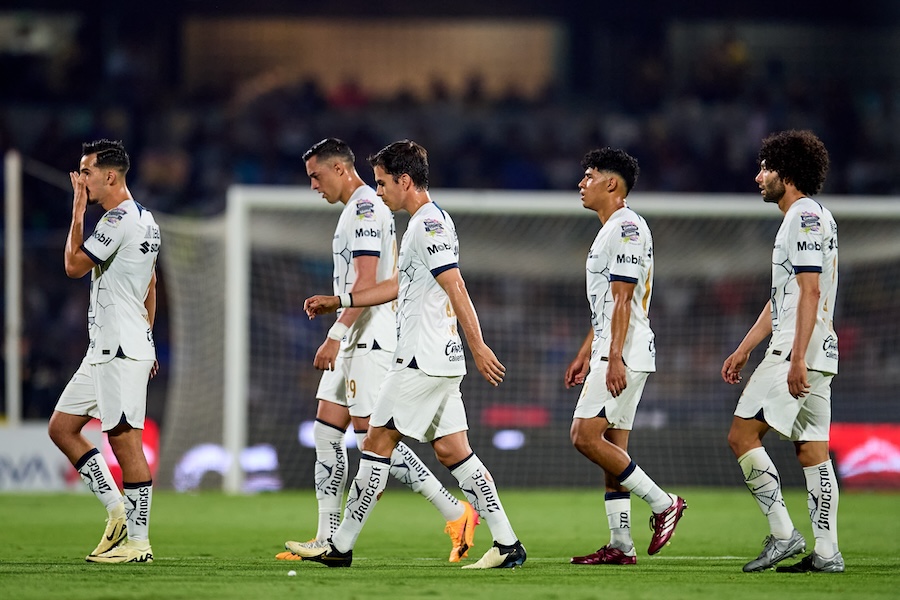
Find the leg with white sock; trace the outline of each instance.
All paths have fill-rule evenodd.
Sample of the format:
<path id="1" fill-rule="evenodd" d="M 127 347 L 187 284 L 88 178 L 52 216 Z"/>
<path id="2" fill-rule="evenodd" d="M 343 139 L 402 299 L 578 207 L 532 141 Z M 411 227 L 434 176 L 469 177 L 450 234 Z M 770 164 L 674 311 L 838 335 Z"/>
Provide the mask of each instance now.
<path id="1" fill-rule="evenodd" d="M 465 459 L 459 463 L 450 467 L 451 473 L 457 480 L 460 488 L 466 496 L 469 502 L 487 524 L 495 541 L 504 546 L 514 545 L 518 540 L 500 500 L 493 478 L 474 452 Z"/>
<path id="2" fill-rule="evenodd" d="M 629 492 L 606 492 L 605 497 L 605 506 L 610 535 L 609 546 L 620 550 L 627 554 L 634 552 L 634 545 L 631 533 L 631 496 Z"/>
<path id="3" fill-rule="evenodd" d="M 314 478 L 318 508 L 317 540 L 326 540 L 335 532 L 340 522 L 342 503 L 348 477 L 347 453 L 345 443 L 345 429 L 317 419 L 313 427 L 316 456 L 315 473 Z"/>
<path id="4" fill-rule="evenodd" d="M 744 482 L 756 501 L 761 511 L 768 521 L 771 534 L 782 540 L 790 538 L 794 529 L 794 525 L 783 500 L 781 481 L 778 471 L 764 447 L 761 446 L 748 451 L 737 459 L 744 477 Z"/>
<path id="5" fill-rule="evenodd" d="M 349 492 L 342 522 L 331 539 L 332 544 L 338 552 L 345 553 L 352 550 L 364 526 L 387 484 L 390 467 L 390 458 L 364 450 L 360 460 L 358 472 L 349 487 Z"/>
<path id="6" fill-rule="evenodd" d="M 807 485 L 809 514 L 815 539 L 815 553 L 824 558 L 830 558 L 839 552 L 837 530 L 837 516 L 839 500 L 839 490 L 832 460 L 828 461 L 803 469 Z"/>

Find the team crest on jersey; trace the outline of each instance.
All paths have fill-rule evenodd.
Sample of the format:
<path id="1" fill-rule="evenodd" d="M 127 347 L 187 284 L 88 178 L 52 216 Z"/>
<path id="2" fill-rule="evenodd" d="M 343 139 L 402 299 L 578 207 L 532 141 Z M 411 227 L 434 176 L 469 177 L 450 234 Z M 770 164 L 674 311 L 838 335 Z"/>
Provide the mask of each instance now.
<path id="1" fill-rule="evenodd" d="M 357 201 L 356 206 L 356 217 L 361 220 L 366 219 L 374 219 L 374 205 L 369 199 L 362 199 Z"/>
<path id="2" fill-rule="evenodd" d="M 801 230 L 808 232 L 820 232 L 820 218 L 817 213 L 809 212 L 802 212 L 800 216 Z"/>
<path id="3" fill-rule="evenodd" d="M 124 209 L 118 208 L 114 208 L 110 210 L 103 216 L 102 221 L 108 224 L 113 227 L 117 227 L 119 223 L 124 217 L 128 213 Z"/>
<path id="4" fill-rule="evenodd" d="M 443 233 L 444 230 L 443 225 L 440 221 L 433 219 L 424 219 L 424 224 L 425 230 L 427 235 L 434 236 Z"/>
<path id="5" fill-rule="evenodd" d="M 640 237 L 639 227 L 634 222 L 626 221 L 621 224 L 621 235 L 623 243 L 639 241 Z"/>

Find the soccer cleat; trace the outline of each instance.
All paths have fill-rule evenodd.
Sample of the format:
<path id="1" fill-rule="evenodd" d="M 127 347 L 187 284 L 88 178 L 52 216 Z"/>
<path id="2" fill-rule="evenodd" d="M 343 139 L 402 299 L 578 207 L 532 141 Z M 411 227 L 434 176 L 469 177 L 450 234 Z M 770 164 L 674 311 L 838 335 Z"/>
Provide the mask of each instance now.
<path id="1" fill-rule="evenodd" d="M 290 553 L 297 557 L 295 558 L 280 558 L 283 560 L 299 560 L 326 552 L 330 547 L 329 541 L 313 539 L 306 542 L 289 541 L 285 542 L 285 549 Z M 275 557 L 278 558 L 286 553 L 281 553 Z"/>
<path id="2" fill-rule="evenodd" d="M 468 502 L 462 502 L 464 509 L 464 513 L 460 518 L 453 521 L 448 521 L 444 530 L 451 538 L 452 546 L 449 558 L 449 562 L 453 563 L 459 562 L 461 558 L 467 557 L 469 548 L 473 547 L 475 527 L 481 522 L 478 514 Z"/>
<path id="3" fill-rule="evenodd" d="M 636 557 L 633 546 L 629 554 L 618 548 L 607 545 L 597 550 L 595 553 L 584 556 L 577 556 L 570 559 L 570 564 L 585 565 L 598 565 L 602 564 L 621 565 L 632 565 L 636 564 Z"/>
<path id="4" fill-rule="evenodd" d="M 276 560 L 300 561 L 303 558 L 297 555 L 296 555 L 289 551 L 284 551 L 275 555 Z"/>
<path id="5" fill-rule="evenodd" d="M 523 565 L 526 559 L 526 552 L 524 547 L 518 540 L 513 546 L 502 546 L 495 541 L 492 547 L 475 563 L 461 567 L 465 569 L 511 568 Z"/>
<path id="6" fill-rule="evenodd" d="M 772 567 L 779 562 L 783 560 L 804 552 L 806 547 L 806 541 L 800 532 L 795 529 L 792 532 L 791 537 L 785 540 L 779 539 L 772 535 L 767 536 L 764 541 L 764 546 L 763 550 L 757 558 L 744 565 L 743 572 L 758 572 Z"/>
<path id="7" fill-rule="evenodd" d="M 304 560 L 318 562 L 329 567 L 350 567 L 352 563 L 352 549 L 344 553 L 338 551 L 330 541 L 322 541 L 314 540 L 306 543 L 290 542 L 285 543 L 286 548 Z"/>
<path id="8" fill-rule="evenodd" d="M 153 555 L 151 547 L 148 541 L 137 541 L 129 539 L 106 552 L 96 556 L 92 555 L 87 557 L 85 561 L 99 563 L 149 563 L 153 562 Z"/>
<path id="9" fill-rule="evenodd" d="M 828 559 L 823 558 L 814 552 L 812 552 L 797 563 L 787 566 L 781 566 L 776 568 L 776 572 L 783 573 L 809 573 L 813 572 L 834 573 L 839 573 L 844 572 L 844 563 L 842 555 L 839 551 L 832 557 Z"/>
<path id="10" fill-rule="evenodd" d="M 89 556 L 97 556 L 106 552 L 114 548 L 127 539 L 127 520 L 124 512 L 120 517 L 108 517 L 104 533 L 99 543 Z"/>
<path id="11" fill-rule="evenodd" d="M 650 520 L 650 527 L 653 533 L 648 550 L 648 554 L 653 555 L 659 552 L 668 542 L 674 533 L 677 524 L 688 506 L 684 499 L 673 494 L 669 494 L 673 501 L 672 505 L 661 513 L 651 515 Z"/>

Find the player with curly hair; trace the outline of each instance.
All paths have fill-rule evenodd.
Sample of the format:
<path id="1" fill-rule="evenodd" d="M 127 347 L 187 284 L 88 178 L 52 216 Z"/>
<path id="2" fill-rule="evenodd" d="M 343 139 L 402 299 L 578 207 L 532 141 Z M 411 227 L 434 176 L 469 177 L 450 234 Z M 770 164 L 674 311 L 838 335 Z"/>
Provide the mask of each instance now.
<path id="1" fill-rule="evenodd" d="M 726 382 L 736 385 L 753 349 L 771 335 L 766 354 L 745 387 L 735 410 L 728 440 L 742 470 L 747 485 L 769 523 L 770 533 L 759 556 L 742 567 L 745 572 L 761 571 L 806 550 L 806 539 L 795 529 L 784 503 L 779 475 L 761 440 L 771 428 L 793 442 L 806 479 L 809 512 L 815 539 L 815 550 L 794 565 L 776 568 L 780 572 L 844 572 L 844 561 L 838 547 L 837 533 L 838 485 L 828 445 L 831 416 L 831 382 L 838 369 L 838 345 L 833 320 L 838 277 L 838 247 L 837 226 L 831 212 L 811 197 L 822 190 L 830 160 L 824 144 L 812 132 L 791 130 L 773 134 L 764 140 L 759 155 L 759 171 L 755 179 L 765 202 L 776 203 L 785 216 L 776 236 L 772 259 L 772 296 L 736 350 L 724 362 L 721 373 Z"/>

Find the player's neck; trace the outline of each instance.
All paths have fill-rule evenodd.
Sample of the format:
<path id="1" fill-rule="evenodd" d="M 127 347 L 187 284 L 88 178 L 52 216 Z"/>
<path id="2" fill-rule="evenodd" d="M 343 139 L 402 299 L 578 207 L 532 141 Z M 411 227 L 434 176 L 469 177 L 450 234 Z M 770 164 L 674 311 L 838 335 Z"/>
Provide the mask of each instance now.
<path id="1" fill-rule="evenodd" d="M 412 193 L 404 204 L 403 208 L 412 216 L 423 206 L 432 202 L 429 193 L 426 189 L 425 191 L 417 191 Z"/>
<path id="2" fill-rule="evenodd" d="M 103 201 L 98 204 L 106 211 L 108 211 L 118 206 L 124 202 L 132 199 L 130 192 L 127 187 L 123 185 L 114 192 L 109 194 Z"/>

